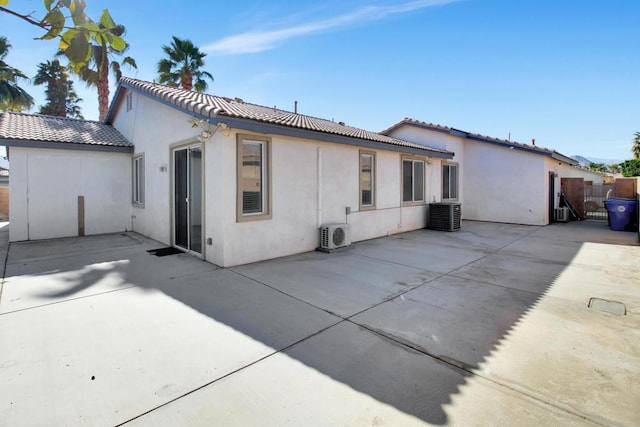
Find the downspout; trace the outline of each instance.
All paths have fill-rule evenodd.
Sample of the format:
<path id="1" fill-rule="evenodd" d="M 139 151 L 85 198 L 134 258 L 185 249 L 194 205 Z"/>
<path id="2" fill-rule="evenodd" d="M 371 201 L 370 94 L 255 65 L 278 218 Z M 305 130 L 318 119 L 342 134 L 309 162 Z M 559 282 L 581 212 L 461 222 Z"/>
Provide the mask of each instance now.
<path id="1" fill-rule="evenodd" d="M 321 196 L 322 190 L 322 152 L 320 146 L 317 149 L 317 225 L 319 229 L 322 224 L 322 200 Z"/>
<path id="2" fill-rule="evenodd" d="M 27 240 L 30 240 L 30 210 L 29 203 L 30 195 L 29 184 L 30 180 L 29 169 L 29 155 L 27 152 L 26 157 L 26 199 L 27 233 Z"/>

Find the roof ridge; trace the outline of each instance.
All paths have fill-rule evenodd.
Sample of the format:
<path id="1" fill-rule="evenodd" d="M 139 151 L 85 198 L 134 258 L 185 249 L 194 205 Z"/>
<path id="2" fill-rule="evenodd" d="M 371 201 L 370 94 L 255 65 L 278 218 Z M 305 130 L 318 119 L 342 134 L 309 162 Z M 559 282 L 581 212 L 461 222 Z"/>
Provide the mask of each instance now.
<path id="1" fill-rule="evenodd" d="M 427 155 L 437 155 L 453 156 L 452 152 L 433 147 L 425 146 L 345 124 L 322 118 L 245 101 L 239 98 L 222 97 L 217 95 L 195 92 L 127 77 L 121 77 L 115 99 L 105 122 L 110 122 L 117 109 L 113 106 L 119 103 L 119 94 L 122 88 L 141 92 L 168 104 L 188 114 L 194 114 L 204 118 L 217 119 L 224 117 L 242 119 L 291 128 L 363 140 L 423 152 Z"/>

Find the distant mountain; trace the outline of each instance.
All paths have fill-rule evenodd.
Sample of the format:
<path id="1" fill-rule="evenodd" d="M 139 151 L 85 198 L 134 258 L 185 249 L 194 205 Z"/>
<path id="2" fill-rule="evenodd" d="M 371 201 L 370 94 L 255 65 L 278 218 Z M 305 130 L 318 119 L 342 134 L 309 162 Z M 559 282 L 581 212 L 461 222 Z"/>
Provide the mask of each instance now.
<path id="1" fill-rule="evenodd" d="M 592 161 L 585 157 L 579 155 L 575 155 L 571 157 L 580 163 L 578 164 L 581 166 L 588 166 Z"/>
<path id="2" fill-rule="evenodd" d="M 587 166 L 591 163 L 602 163 L 606 165 L 614 164 L 618 164 L 624 161 L 623 160 L 615 159 L 609 159 L 590 157 L 589 158 L 579 155 L 575 155 L 571 157 L 579 162 L 580 166 Z"/>

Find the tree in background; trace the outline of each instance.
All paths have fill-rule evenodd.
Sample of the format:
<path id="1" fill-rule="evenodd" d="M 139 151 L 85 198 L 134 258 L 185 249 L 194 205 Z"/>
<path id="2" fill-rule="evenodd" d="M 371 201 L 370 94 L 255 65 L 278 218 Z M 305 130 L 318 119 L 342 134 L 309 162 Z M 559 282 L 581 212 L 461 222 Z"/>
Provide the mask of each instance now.
<path id="1" fill-rule="evenodd" d="M 98 92 L 98 97 L 101 121 L 105 117 L 108 109 L 109 95 L 108 79 L 110 64 L 109 56 L 124 52 L 129 46 L 122 37 L 124 33 L 124 26 L 115 24 L 108 10 L 104 9 L 97 22 L 90 19 L 85 12 L 86 4 L 84 0 L 43 0 L 47 14 L 42 19 L 34 18 L 32 14 L 23 14 L 5 7 L 9 4 L 9 0 L 0 0 L 0 11 L 9 14 L 41 28 L 47 32 L 40 39 L 44 40 L 59 39 L 60 54 L 66 56 L 69 61 L 69 67 L 91 86 L 96 85 Z M 119 79 L 120 64 L 116 62 L 110 65 Z M 126 57 L 123 62 L 136 68 L 134 59 Z M 68 21 L 72 21 L 72 26 L 68 26 Z"/>
<path id="2" fill-rule="evenodd" d="M 84 66 L 78 69 L 74 69 L 77 75 L 89 86 L 97 86 L 99 109 L 99 120 L 103 122 L 108 111 L 109 103 L 109 70 L 111 69 L 117 81 L 122 77 L 121 67 L 121 63 L 115 60 L 115 55 L 123 55 L 129 47 L 127 43 L 122 49 L 116 50 L 110 47 L 107 38 L 103 38 L 97 37 L 94 44 L 92 45 L 90 61 Z M 125 27 L 122 25 L 116 25 L 105 10 L 101 19 L 101 26 L 105 25 L 111 28 L 113 33 L 121 37 L 125 32 Z M 126 65 L 137 69 L 136 61 L 132 58 L 127 56 L 122 59 L 122 65 Z"/>
<path id="3" fill-rule="evenodd" d="M 5 61 L 11 46 L 6 37 L 0 35 L 0 111 L 14 111 L 19 112 L 30 108 L 34 103 L 33 99 L 24 89 L 19 86 L 21 80 L 28 81 L 28 77 L 19 70 L 7 64 Z"/>
<path id="4" fill-rule="evenodd" d="M 198 92 L 202 92 L 206 90 L 208 86 L 205 77 L 213 81 L 213 76 L 209 73 L 200 69 L 204 66 L 204 58 L 207 54 L 202 52 L 189 40 L 172 36 L 173 40 L 170 46 L 163 46 L 162 49 L 168 57 L 160 60 L 157 65 L 158 78 L 160 83 L 173 87 L 181 87 L 186 90 L 190 91 L 194 89 Z"/>
<path id="5" fill-rule="evenodd" d="M 631 177 L 640 176 L 640 159 L 633 159 L 631 160 L 627 160 L 619 164 L 621 170 L 624 177 Z"/>
<path id="6" fill-rule="evenodd" d="M 85 12 L 86 4 L 84 0 L 43 0 L 46 11 L 45 17 L 39 18 L 34 17 L 32 13 L 24 14 L 8 8 L 9 0 L 0 0 L 0 11 L 18 18 L 30 24 L 41 28 L 47 32 L 38 39 L 44 40 L 59 39 L 59 48 L 67 58 L 71 66 L 77 71 L 88 65 L 92 57 L 93 41 L 100 45 L 106 44 L 109 48 L 118 51 L 125 49 L 127 45 L 115 25 L 107 9 L 104 9 L 99 22 L 95 22 L 88 17 Z M 70 21 L 73 26 L 68 26 Z"/>
<path id="7" fill-rule="evenodd" d="M 617 163 L 613 163 L 611 164 L 606 166 L 607 169 L 610 173 L 615 174 L 619 173 L 620 172 L 620 168 L 618 164 Z"/>
<path id="8" fill-rule="evenodd" d="M 39 113 L 42 114 L 83 119 L 79 104 L 82 100 L 76 93 L 73 85 L 73 81 L 69 79 L 67 70 L 57 59 L 39 64 L 37 73 L 33 80 L 33 85 L 47 85 L 45 92 L 47 104 L 40 106 Z"/>
<path id="9" fill-rule="evenodd" d="M 66 82 L 68 86 L 67 89 L 66 116 L 71 118 L 84 119 L 84 117 L 81 112 L 81 108 L 79 105 L 83 98 L 79 98 L 73 86 L 73 81 L 70 80 Z"/>
<path id="10" fill-rule="evenodd" d="M 595 171 L 598 172 L 605 172 L 608 170 L 607 169 L 604 163 L 598 163 L 590 162 L 588 166 L 589 170 Z"/>
<path id="11" fill-rule="evenodd" d="M 634 139 L 631 151 L 632 151 L 634 159 L 640 159 L 640 132 L 635 132 L 634 137 Z"/>

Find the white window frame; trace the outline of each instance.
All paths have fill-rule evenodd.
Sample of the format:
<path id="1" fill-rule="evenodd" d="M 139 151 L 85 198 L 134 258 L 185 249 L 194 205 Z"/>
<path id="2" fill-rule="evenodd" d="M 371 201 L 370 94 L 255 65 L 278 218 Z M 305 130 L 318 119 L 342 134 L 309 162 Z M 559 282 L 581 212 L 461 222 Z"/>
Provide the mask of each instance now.
<path id="1" fill-rule="evenodd" d="M 253 221 L 271 219 L 271 139 L 264 137 L 255 135 L 237 134 L 237 222 Z M 261 196 L 262 210 L 258 212 L 245 213 L 244 209 L 242 169 L 243 156 L 245 144 L 260 144 L 261 148 L 261 174 L 260 181 L 261 185 L 260 190 Z"/>
<path id="2" fill-rule="evenodd" d="M 403 157 L 401 161 L 401 189 L 402 205 L 414 205 L 425 204 L 426 180 L 426 162 L 424 159 L 420 158 Z M 411 163 L 412 181 L 411 200 L 405 200 L 404 187 L 404 172 L 405 162 Z M 416 176 L 415 172 L 417 163 L 422 165 L 422 194 L 417 199 L 416 194 Z"/>
<path id="3" fill-rule="evenodd" d="M 459 164 L 451 162 L 444 162 L 442 165 L 442 200 L 453 201 L 459 201 Z M 455 197 L 450 197 L 451 195 L 452 183 L 451 178 L 452 174 L 451 170 L 454 169 L 455 181 Z M 445 169 L 448 169 L 448 173 L 449 177 L 448 182 L 448 187 L 445 192 Z"/>
<path id="4" fill-rule="evenodd" d="M 145 195 L 145 173 L 144 154 L 138 154 L 133 156 L 132 161 L 132 203 L 137 206 L 144 207 Z"/>
<path id="5" fill-rule="evenodd" d="M 376 153 L 374 152 L 361 150 L 359 153 L 359 206 L 360 210 L 368 210 L 376 208 L 376 192 L 377 188 L 376 183 Z M 370 203 L 363 203 L 364 180 L 363 179 L 363 159 L 366 157 L 371 157 L 370 184 L 371 188 Z"/>

